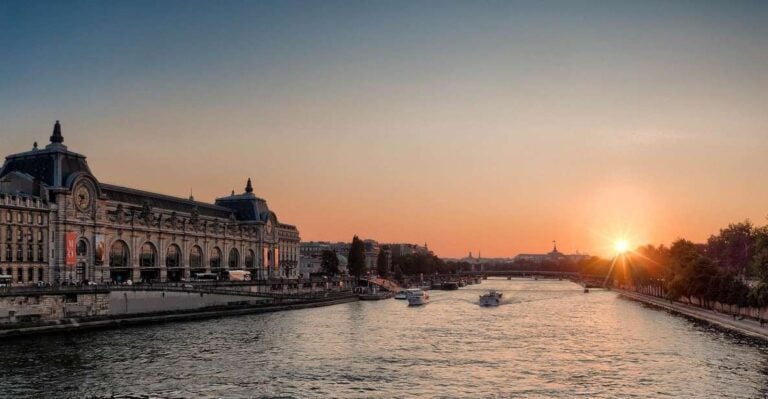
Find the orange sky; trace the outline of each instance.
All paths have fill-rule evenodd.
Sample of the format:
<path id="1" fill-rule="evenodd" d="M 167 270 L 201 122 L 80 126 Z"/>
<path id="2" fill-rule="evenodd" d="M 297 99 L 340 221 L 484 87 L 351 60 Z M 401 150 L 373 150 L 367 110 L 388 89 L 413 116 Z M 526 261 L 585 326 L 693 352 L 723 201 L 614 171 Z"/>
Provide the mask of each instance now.
<path id="1" fill-rule="evenodd" d="M 0 146 L 6 154 L 30 149 L 33 141 L 46 142 L 55 119 L 61 119 L 66 146 L 86 155 L 98 180 L 185 197 L 192 188 L 197 199 L 210 201 L 233 190 L 241 191 L 248 176 L 281 220 L 298 225 L 303 240 L 348 240 L 355 234 L 385 242 L 426 242 L 440 256 L 456 257 L 480 250 L 484 256 L 512 256 L 518 253 L 549 251 L 552 239 L 565 252 L 608 253 L 612 238 L 626 234 L 632 243 L 668 243 L 679 236 L 701 241 L 728 223 L 749 218 L 762 225 L 768 212 L 768 115 L 764 93 L 768 92 L 768 35 L 760 17 L 764 7 L 727 8 L 711 2 L 695 8 L 663 1 L 634 5 L 540 9 L 536 6 L 452 4 L 438 10 L 421 5 L 342 7 L 335 2 L 326 9 L 275 4 L 271 14 L 248 2 L 236 10 L 200 10 L 173 2 L 173 13 L 124 16 L 111 7 L 99 10 L 100 19 L 86 19 L 79 13 L 62 14 L 54 21 L 33 13 L 0 36 L 19 38 L 9 49 L 14 62 L 0 65 L 6 83 L 0 83 Z M 175 26 L 177 19 L 196 22 Z M 215 23 L 219 30 L 200 30 Z"/>

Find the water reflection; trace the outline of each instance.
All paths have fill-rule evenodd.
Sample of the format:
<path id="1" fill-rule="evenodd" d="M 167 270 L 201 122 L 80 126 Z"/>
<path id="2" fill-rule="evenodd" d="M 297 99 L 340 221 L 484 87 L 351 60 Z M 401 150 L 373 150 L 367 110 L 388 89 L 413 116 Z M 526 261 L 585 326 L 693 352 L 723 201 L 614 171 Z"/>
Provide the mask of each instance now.
<path id="1" fill-rule="evenodd" d="M 568 281 L 491 280 L 456 291 L 433 291 L 430 305 L 410 309 L 404 301 L 360 302 L 325 308 L 59 336 L 11 340 L 0 345 L 5 360 L 0 364 L 0 387 L 5 397 L 80 397 L 84 396 L 221 397 L 325 396 L 340 397 L 486 397 L 490 396 L 597 397 L 754 397 L 768 394 L 768 358 L 763 343 L 621 299 L 615 293 L 596 291 L 586 294 Z M 490 288 L 504 291 L 504 304 L 495 308 L 482 308 L 477 305 L 478 296 Z"/>

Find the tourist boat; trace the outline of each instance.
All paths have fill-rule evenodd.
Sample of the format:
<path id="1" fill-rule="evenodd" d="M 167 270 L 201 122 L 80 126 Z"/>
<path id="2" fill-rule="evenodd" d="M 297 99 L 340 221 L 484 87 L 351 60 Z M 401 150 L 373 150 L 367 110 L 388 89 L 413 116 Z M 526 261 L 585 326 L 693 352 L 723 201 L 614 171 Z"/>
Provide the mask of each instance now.
<path id="1" fill-rule="evenodd" d="M 479 301 L 480 306 L 488 307 L 495 306 L 499 306 L 501 302 L 502 293 L 498 292 L 494 290 L 492 290 L 487 293 L 480 296 Z"/>
<path id="2" fill-rule="evenodd" d="M 405 290 L 401 290 L 394 295 L 394 299 L 401 300 L 406 300 L 408 295 L 408 292 Z"/>
<path id="3" fill-rule="evenodd" d="M 429 296 L 427 292 L 421 290 L 415 289 L 417 290 L 409 290 L 407 298 L 409 306 L 418 306 L 427 304 L 429 301 Z"/>

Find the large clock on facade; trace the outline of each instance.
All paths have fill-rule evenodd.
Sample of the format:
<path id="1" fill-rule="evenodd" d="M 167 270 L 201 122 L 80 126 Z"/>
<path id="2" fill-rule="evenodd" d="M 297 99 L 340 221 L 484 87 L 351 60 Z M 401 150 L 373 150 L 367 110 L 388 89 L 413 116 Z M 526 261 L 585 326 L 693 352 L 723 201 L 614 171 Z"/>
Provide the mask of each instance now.
<path id="1" fill-rule="evenodd" d="M 90 188 L 86 184 L 80 183 L 76 188 L 74 194 L 75 205 L 79 210 L 84 212 L 89 210 L 92 202 L 92 194 Z"/>

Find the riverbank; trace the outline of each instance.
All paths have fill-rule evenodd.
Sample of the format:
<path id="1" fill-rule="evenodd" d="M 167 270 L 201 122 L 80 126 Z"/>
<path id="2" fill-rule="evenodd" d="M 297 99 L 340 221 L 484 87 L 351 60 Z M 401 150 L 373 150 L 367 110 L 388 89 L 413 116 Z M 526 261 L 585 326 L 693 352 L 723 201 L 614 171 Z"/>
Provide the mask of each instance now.
<path id="1" fill-rule="evenodd" d="M 706 309 L 699 308 L 678 302 L 671 302 L 668 300 L 625 290 L 614 288 L 612 290 L 629 299 L 644 303 L 652 306 L 665 309 L 673 312 L 704 321 L 753 337 L 762 339 L 768 341 L 768 328 L 760 326 L 760 322 L 750 319 L 734 319 L 731 315 L 719 313 Z"/>
<path id="2" fill-rule="evenodd" d="M 0 330 L 0 338 L 15 337 L 101 329 L 108 329 L 151 324 L 199 320 L 292 310 L 329 306 L 350 302 L 357 301 L 359 297 L 353 294 L 305 300 L 281 304 L 247 305 L 241 305 L 221 306 L 196 310 L 137 314 L 117 317 L 80 319 L 72 318 L 54 323 L 44 325 L 22 326 Z"/>

